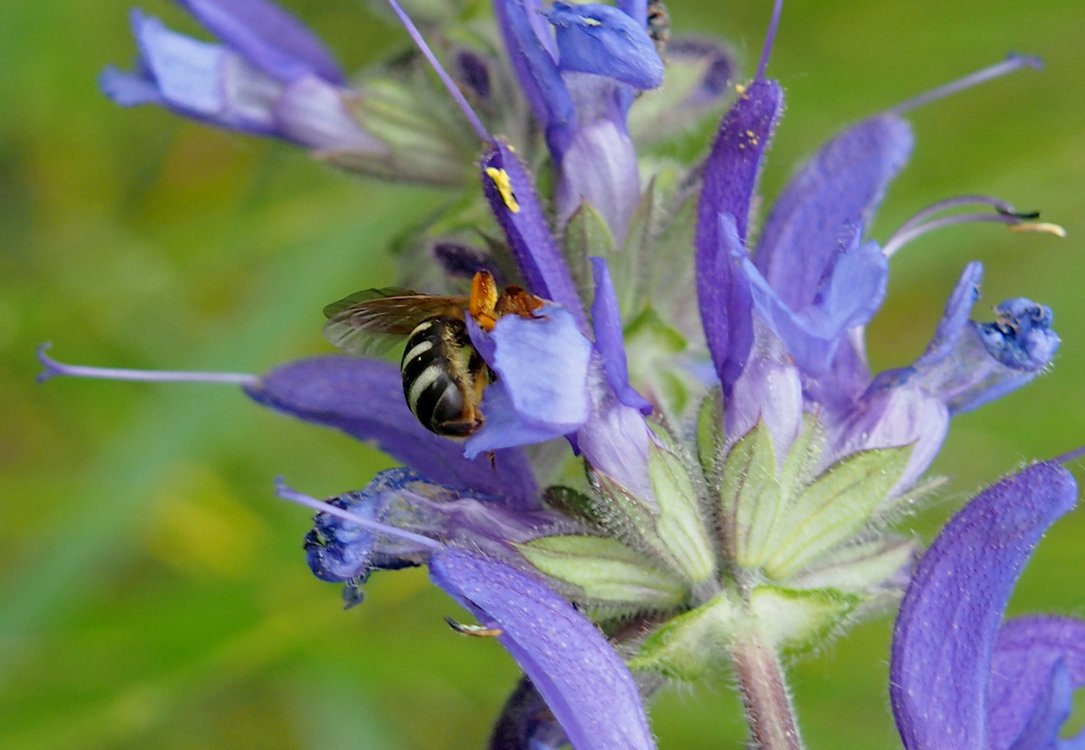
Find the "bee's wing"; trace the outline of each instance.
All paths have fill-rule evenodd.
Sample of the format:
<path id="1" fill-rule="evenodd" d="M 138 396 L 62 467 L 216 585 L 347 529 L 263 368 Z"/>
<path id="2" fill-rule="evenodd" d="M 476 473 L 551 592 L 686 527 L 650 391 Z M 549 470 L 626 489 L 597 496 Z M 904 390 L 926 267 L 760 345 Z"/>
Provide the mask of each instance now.
<path id="1" fill-rule="evenodd" d="M 427 319 L 439 316 L 463 317 L 468 298 L 422 295 L 410 290 L 390 288 L 362 290 L 325 307 L 324 314 L 329 319 L 324 328 L 324 335 L 332 344 L 350 353 L 365 356 L 376 356 L 383 353 L 398 340 L 407 335 L 420 323 Z"/>

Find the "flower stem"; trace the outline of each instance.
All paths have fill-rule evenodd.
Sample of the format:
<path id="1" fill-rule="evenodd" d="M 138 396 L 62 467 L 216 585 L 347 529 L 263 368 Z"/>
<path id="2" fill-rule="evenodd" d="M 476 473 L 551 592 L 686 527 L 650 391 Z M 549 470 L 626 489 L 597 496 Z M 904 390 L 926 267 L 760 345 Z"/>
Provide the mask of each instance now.
<path id="1" fill-rule="evenodd" d="M 747 632 L 736 639 L 730 649 L 751 735 L 750 747 L 756 750 L 802 750 L 802 743 L 795 720 L 794 712 L 781 664 L 774 650 L 756 633 Z"/>

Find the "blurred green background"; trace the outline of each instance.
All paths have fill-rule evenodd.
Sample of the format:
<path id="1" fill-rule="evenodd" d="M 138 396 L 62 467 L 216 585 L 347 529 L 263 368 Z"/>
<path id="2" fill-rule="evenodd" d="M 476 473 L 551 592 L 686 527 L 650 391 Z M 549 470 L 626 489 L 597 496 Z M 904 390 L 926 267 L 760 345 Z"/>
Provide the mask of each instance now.
<path id="1" fill-rule="evenodd" d="M 91 364 L 261 372 L 284 360 L 329 350 L 320 337 L 321 306 L 348 291 L 393 280 L 386 249 L 392 235 L 439 203 L 438 193 L 355 180 L 332 171 L 287 146 L 204 128 L 152 108 L 124 111 L 100 96 L 94 79 L 104 65 L 132 60 L 126 0 L 8 0 L 0 33 L 0 196 L 0 391 L 4 416 L 0 439 L 0 748 L 355 748 L 400 750 L 480 747 L 517 671 L 496 643 L 454 635 L 440 618 L 456 608 L 417 571 L 375 577 L 362 607 L 343 613 L 337 588 L 314 580 L 299 549 L 309 513 L 273 499 L 272 478 L 278 474 L 317 496 L 360 487 L 388 461 L 366 446 L 256 408 L 231 386 L 143 385 L 63 380 L 36 387 L 33 347 L 49 339 L 59 359 Z M 770 70 L 788 89 L 789 105 L 762 188 L 771 196 L 797 163 L 839 126 L 1019 50 L 1044 55 L 1046 72 L 1027 71 L 914 113 L 918 143 L 913 163 L 893 188 L 874 234 L 883 239 L 913 211 L 949 194 L 994 193 L 1068 227 L 1065 241 L 979 225 L 936 233 L 895 257 L 890 299 L 872 327 L 873 357 L 880 368 L 908 362 L 921 351 L 962 265 L 977 257 L 987 264 L 981 315 L 1004 297 L 1026 295 L 1054 306 L 1064 346 L 1053 371 L 1024 391 L 956 420 L 936 470 L 952 477 L 941 507 L 918 524 L 924 536 L 979 486 L 1033 458 L 1049 457 L 1085 442 L 1085 309 L 1081 290 L 1085 272 L 1085 96 L 1083 91 L 1085 8 L 1080 1 L 821 0 L 787 6 Z M 887 700 L 888 617 L 861 627 L 791 672 L 801 718 L 810 748 L 898 748 Z M 1085 614 L 1085 522 L 1080 511 L 1062 520 L 1039 549 L 1014 598 L 1013 610 Z M 732 689 L 723 683 L 669 694 L 654 707 L 654 725 L 663 748 L 741 748 L 743 733 Z M 294 0 L 288 5 L 317 28 L 352 67 L 405 46 L 404 34 L 358 4 Z M 753 70 L 770 5 L 767 0 L 711 3 L 675 0 L 670 7 L 675 30 L 727 35 Z M 142 7 L 184 30 L 196 28 L 165 0 L 148 0 Z M 710 133 L 700 131 L 676 149 L 707 143 Z"/>

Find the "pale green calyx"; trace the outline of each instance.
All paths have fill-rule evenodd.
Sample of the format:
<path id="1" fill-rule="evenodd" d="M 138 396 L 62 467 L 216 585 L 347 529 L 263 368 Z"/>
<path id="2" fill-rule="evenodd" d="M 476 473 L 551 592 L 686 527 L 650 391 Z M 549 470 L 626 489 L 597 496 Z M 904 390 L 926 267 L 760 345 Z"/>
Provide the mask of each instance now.
<path id="1" fill-rule="evenodd" d="M 688 588 L 679 578 L 651 559 L 613 538 L 584 535 L 559 535 L 538 538 L 515 547 L 534 567 L 549 576 L 577 587 L 585 600 L 602 609 L 646 608 L 664 610 L 679 606 L 689 597 Z"/>
<path id="2" fill-rule="evenodd" d="M 618 616 L 632 652 L 632 668 L 676 679 L 693 680 L 727 669 L 734 645 L 749 636 L 777 651 L 799 653 L 818 647 L 865 612 L 883 607 L 898 596 L 916 551 L 913 540 L 886 533 L 887 516 L 900 512 L 901 499 L 892 494 L 909 460 L 911 446 L 858 451 L 829 463 L 824 431 L 816 414 L 809 414 L 784 454 L 778 453 L 770 430 L 761 422 L 730 444 L 722 428 L 721 398 L 718 390 L 709 394 L 689 428 L 696 452 L 661 424 L 654 424 L 647 465 L 653 497 L 636 498 L 603 474 L 589 472 L 593 493 L 553 487 L 546 492 L 546 501 L 596 532 L 541 537 L 516 547 L 533 567 L 563 584 L 573 597 L 604 620 Z M 641 324 L 668 342 L 667 330 L 652 323 L 649 309 Z"/>
<path id="3" fill-rule="evenodd" d="M 771 435 L 761 422 L 734 445 L 720 467 L 719 495 L 724 541 L 730 557 L 739 568 L 785 583 L 823 556 L 855 540 L 858 534 L 870 525 L 875 512 L 887 502 L 909 459 L 911 446 L 862 451 L 851 454 L 812 477 L 820 457 L 822 441 L 816 417 L 810 415 L 781 465 L 774 449 Z"/>
<path id="4" fill-rule="evenodd" d="M 805 651 L 821 643 L 845 622 L 848 616 L 862 600 L 861 596 L 832 589 L 799 590 L 765 585 L 751 589 L 745 601 L 732 591 L 724 591 L 703 605 L 673 618 L 650 635 L 629 663 L 632 668 L 687 681 L 694 681 L 727 668 L 730 647 L 737 637 L 744 633 L 756 632 L 760 640 L 779 650 L 794 652 Z"/>

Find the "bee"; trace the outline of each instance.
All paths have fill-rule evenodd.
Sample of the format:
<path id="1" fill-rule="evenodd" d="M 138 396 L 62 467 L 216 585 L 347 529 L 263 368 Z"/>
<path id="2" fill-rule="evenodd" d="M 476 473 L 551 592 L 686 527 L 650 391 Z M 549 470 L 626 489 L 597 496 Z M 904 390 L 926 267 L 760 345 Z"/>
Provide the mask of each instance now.
<path id="1" fill-rule="evenodd" d="M 646 9 L 647 15 L 647 31 L 655 46 L 660 58 L 666 62 L 665 52 L 667 44 L 670 38 L 670 17 L 663 0 L 648 0 Z"/>
<path id="2" fill-rule="evenodd" d="M 325 335 L 331 343 L 350 353 L 372 356 L 406 335 L 406 343 L 400 365 L 404 395 L 409 409 L 425 428 L 441 436 L 466 437 L 477 431 L 485 422 L 480 407 L 483 390 L 496 377 L 471 343 L 466 324 L 467 314 L 484 330 L 490 331 L 502 316 L 510 314 L 531 318 L 545 302 L 520 287 L 509 286 L 499 294 L 492 274 L 481 270 L 473 277 L 469 296 L 435 296 L 397 288 L 368 289 L 355 293 L 325 307 Z"/>

